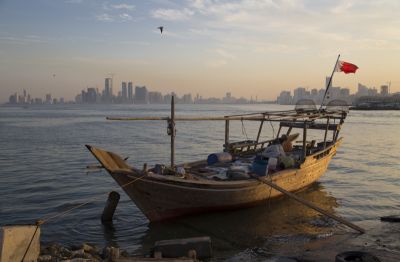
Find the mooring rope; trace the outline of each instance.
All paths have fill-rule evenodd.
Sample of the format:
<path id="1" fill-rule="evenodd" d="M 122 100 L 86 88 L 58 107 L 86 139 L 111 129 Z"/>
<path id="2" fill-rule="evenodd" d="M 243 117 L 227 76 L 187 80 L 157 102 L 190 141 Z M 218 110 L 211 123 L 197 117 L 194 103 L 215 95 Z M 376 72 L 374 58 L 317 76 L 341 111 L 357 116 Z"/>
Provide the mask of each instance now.
<path id="1" fill-rule="evenodd" d="M 61 217 L 67 214 L 76 209 L 93 202 L 101 197 L 103 197 L 104 193 L 100 195 L 92 198 L 88 201 L 75 206 L 64 211 L 63 212 L 57 213 L 46 218 L 36 220 L 36 228 L 31 239 L 25 252 L 21 260 L 21 262 L 23 262 L 31 246 L 35 236 L 38 230 L 41 225 L 47 223 L 47 222 L 56 218 Z M 140 176 L 129 182 L 119 187 L 123 188 L 141 179 L 147 175 L 148 174 L 143 174 L 145 175 Z M 119 190 L 118 189 L 118 188 L 115 189 L 111 191 Z"/>
<path id="2" fill-rule="evenodd" d="M 92 198 L 88 201 L 84 203 L 82 203 L 64 211 L 48 217 L 42 220 L 38 220 L 38 221 L 42 221 L 42 224 L 46 223 L 51 220 L 58 217 L 62 217 L 62 216 L 71 212 L 71 211 L 76 209 L 93 202 L 101 197 L 103 197 L 104 194 L 108 194 L 109 193 L 105 193 L 98 196 Z M 127 183 L 122 185 L 121 188 L 123 188 L 139 180 L 148 174 L 145 174 Z M 116 188 L 112 191 L 118 190 L 118 188 Z"/>
<path id="3" fill-rule="evenodd" d="M 36 223 L 36 227 L 31 239 L 26 250 L 25 251 L 25 252 L 21 260 L 21 262 L 23 262 L 27 254 L 34 239 L 38 229 L 40 227 L 41 223 L 41 222 L 39 219 Z"/>

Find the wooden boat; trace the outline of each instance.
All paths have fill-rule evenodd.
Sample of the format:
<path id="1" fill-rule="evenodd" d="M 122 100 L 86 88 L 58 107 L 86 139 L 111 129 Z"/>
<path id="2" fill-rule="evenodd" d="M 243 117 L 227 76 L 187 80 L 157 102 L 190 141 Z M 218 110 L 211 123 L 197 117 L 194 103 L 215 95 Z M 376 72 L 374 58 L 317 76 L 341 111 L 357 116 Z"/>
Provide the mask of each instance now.
<path id="1" fill-rule="evenodd" d="M 171 117 L 163 118 L 150 118 L 151 120 L 166 120 L 170 123 L 168 130 L 171 135 L 171 165 L 165 168 L 159 165 L 152 168 L 138 168 L 128 165 L 120 155 L 87 145 L 88 149 L 123 189 L 150 221 L 158 221 L 186 215 L 206 212 L 244 208 L 262 204 L 268 199 L 279 197 L 282 193 L 254 178 L 254 174 L 249 170 L 250 177 L 239 179 L 222 179 L 214 173 L 215 168 L 229 169 L 238 162 L 242 165 L 251 165 L 255 156 L 261 153 L 277 139 L 259 141 L 264 123 L 271 121 L 279 123 L 278 139 L 282 134 L 290 135 L 293 130 L 299 129 L 302 134 L 301 145 L 295 145 L 288 155 L 296 160 L 294 166 L 287 168 L 278 168 L 272 172 L 268 172 L 266 178 L 287 191 L 293 192 L 303 189 L 318 180 L 326 171 L 331 160 L 343 140 L 338 136 L 347 114 L 346 110 L 322 109 L 302 109 L 227 116 L 222 117 L 200 118 L 175 117 L 172 101 Z M 227 161 L 210 165 L 204 160 L 176 165 L 174 163 L 174 153 L 175 121 L 194 121 L 197 120 L 225 120 L 225 137 L 224 152 L 230 153 L 236 161 Z M 229 137 L 229 129 L 230 121 L 259 121 L 260 125 L 256 139 L 236 142 L 230 142 Z M 307 141 L 307 131 L 311 129 L 321 131 L 321 139 L 317 141 Z M 114 120 L 148 120 L 149 118 L 112 118 Z"/>

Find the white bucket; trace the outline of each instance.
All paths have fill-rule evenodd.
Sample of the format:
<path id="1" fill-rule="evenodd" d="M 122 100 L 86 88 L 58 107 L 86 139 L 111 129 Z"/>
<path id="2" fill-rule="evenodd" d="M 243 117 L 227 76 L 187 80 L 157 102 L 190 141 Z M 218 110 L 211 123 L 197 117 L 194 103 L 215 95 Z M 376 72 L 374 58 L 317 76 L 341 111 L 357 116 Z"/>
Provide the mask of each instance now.
<path id="1" fill-rule="evenodd" d="M 277 162 L 278 164 L 278 159 L 276 158 L 269 158 L 268 162 L 268 166 L 267 170 L 276 170 Z"/>

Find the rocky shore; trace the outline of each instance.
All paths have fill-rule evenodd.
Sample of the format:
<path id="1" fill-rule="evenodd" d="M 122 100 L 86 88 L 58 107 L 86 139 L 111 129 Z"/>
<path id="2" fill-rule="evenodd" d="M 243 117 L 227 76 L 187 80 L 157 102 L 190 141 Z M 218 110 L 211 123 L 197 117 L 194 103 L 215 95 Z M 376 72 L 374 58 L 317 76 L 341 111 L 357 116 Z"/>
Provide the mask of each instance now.
<path id="1" fill-rule="evenodd" d="M 126 258 L 130 255 L 125 251 L 121 250 L 117 247 L 108 246 L 103 248 L 102 249 L 96 246 L 85 243 L 79 246 L 72 246 L 68 248 L 55 243 L 50 244 L 41 246 L 40 256 L 38 258 L 38 262 L 93 262 L 112 261 L 116 259 L 122 258 Z"/>

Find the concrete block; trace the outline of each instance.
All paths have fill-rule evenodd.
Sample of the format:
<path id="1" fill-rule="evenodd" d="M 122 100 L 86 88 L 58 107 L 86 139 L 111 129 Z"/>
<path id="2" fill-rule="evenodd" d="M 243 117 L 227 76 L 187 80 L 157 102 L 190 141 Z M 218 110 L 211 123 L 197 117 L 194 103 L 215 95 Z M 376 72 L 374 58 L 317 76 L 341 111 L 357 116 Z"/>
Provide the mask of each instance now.
<path id="1" fill-rule="evenodd" d="M 0 262 L 22 261 L 25 253 L 27 251 L 26 255 L 23 261 L 26 262 L 36 262 L 40 253 L 40 226 L 38 229 L 36 225 L 12 225 L 10 226 L 4 226 L 0 228 Z M 32 242 L 29 248 L 28 247 L 32 239 Z"/>
<path id="2" fill-rule="evenodd" d="M 187 257 L 187 255 L 194 252 L 190 250 L 194 250 L 198 258 L 202 259 L 211 257 L 212 253 L 211 246 L 211 241 L 210 237 L 196 237 L 194 238 L 178 239 L 157 241 L 154 248 L 154 252 L 161 252 L 163 258 L 170 258 Z"/>

